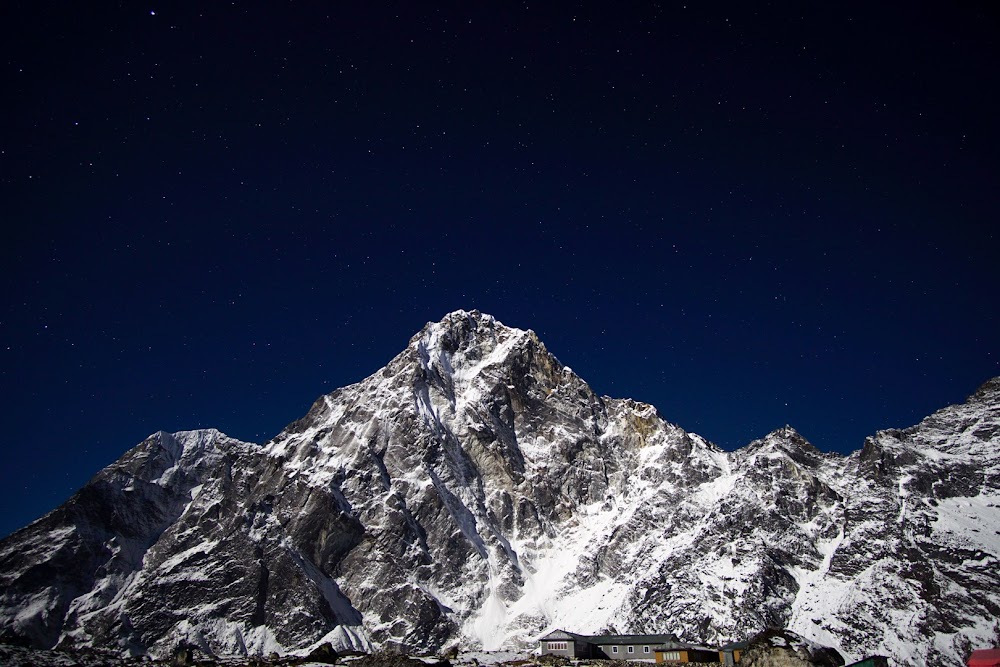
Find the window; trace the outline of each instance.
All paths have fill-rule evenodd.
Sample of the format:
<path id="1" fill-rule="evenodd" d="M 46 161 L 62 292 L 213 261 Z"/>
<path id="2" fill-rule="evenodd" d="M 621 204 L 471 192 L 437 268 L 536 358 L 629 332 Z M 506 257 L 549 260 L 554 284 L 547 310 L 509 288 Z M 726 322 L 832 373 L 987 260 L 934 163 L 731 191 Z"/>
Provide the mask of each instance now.
<path id="1" fill-rule="evenodd" d="M 648 646 L 644 646 L 644 653 L 648 654 L 650 651 L 650 647 Z"/>
<path id="2" fill-rule="evenodd" d="M 681 658 L 679 651 L 668 651 L 663 653 L 663 660 L 666 662 L 679 662 Z"/>
<path id="3" fill-rule="evenodd" d="M 617 654 L 619 651 L 619 647 L 617 646 L 613 646 L 612 649 L 612 653 L 613 653 Z"/>
<path id="4" fill-rule="evenodd" d="M 547 644 L 549 650 L 567 650 L 568 646 L 568 642 L 557 642 L 549 641 Z"/>
<path id="5" fill-rule="evenodd" d="M 628 646 L 628 653 L 633 653 L 634 651 L 634 646 Z"/>

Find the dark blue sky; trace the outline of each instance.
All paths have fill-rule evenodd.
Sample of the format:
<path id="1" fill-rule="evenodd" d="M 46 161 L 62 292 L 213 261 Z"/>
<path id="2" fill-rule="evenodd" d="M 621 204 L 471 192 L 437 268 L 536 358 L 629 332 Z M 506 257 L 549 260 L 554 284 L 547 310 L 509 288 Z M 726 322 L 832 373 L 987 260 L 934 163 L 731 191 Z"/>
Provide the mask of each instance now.
<path id="1" fill-rule="evenodd" d="M 685 7 L 684 3 L 490 4 L 437 10 L 408 3 L 11 3 L 0 9 L 4 103 L 0 109 L 0 213 L 5 221 L 0 270 L 0 395 L 6 434 L 0 535 L 55 507 L 99 470 L 154 431 L 215 426 L 235 437 L 262 442 L 302 415 L 317 396 L 379 370 L 427 322 L 458 308 L 483 310 L 512 326 L 534 329 L 552 351 L 602 393 L 652 402 L 667 419 L 732 449 L 789 422 L 822 450 L 851 451 L 878 428 L 909 426 L 938 407 L 961 400 L 1000 370 L 997 302 L 998 138 L 996 125 L 1000 21 L 989 5 L 854 4 Z"/>

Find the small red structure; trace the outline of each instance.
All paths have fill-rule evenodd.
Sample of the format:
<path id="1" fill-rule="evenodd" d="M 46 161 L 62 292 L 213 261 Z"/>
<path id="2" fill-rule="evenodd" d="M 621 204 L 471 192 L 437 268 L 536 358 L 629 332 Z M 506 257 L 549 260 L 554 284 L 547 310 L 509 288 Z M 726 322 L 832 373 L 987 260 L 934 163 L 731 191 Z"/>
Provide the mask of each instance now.
<path id="1" fill-rule="evenodd" d="M 1000 667 L 1000 649 L 982 649 L 973 651 L 967 663 L 968 667 Z"/>

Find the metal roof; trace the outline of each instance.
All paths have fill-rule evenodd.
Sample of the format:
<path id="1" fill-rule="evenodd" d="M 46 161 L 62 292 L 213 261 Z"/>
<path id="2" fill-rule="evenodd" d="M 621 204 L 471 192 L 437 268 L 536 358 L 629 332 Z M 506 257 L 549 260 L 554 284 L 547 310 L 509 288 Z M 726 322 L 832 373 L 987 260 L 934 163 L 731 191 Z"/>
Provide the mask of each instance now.
<path id="1" fill-rule="evenodd" d="M 719 648 L 723 651 L 745 650 L 748 648 L 749 642 L 747 641 L 740 642 L 732 642 L 724 645 Z"/>
<path id="2" fill-rule="evenodd" d="M 672 634 L 626 635 L 583 635 L 560 630 L 556 630 L 538 639 L 540 641 L 563 640 L 571 639 L 600 646 L 621 645 L 648 645 L 653 646 L 655 650 L 681 650 L 685 649 L 716 650 L 698 645 L 679 642 L 678 638 Z"/>
<path id="3" fill-rule="evenodd" d="M 587 641 L 599 645 L 611 645 L 664 644 L 677 643 L 677 636 L 670 634 L 657 634 L 653 635 L 598 635 L 589 637 Z"/>
<path id="4" fill-rule="evenodd" d="M 557 629 L 540 638 L 539 641 L 560 640 L 572 639 L 577 640 L 590 642 L 592 640 L 589 636 L 572 633 L 559 629 Z"/>
<path id="5" fill-rule="evenodd" d="M 562 630 L 556 630 L 538 639 L 542 641 L 568 639 L 574 639 L 597 645 L 649 645 L 678 644 L 677 636 L 670 634 L 628 635 L 585 635 L 573 633 Z"/>
<path id="6" fill-rule="evenodd" d="M 654 651 L 668 651 L 687 650 L 713 651 L 717 649 L 696 644 L 687 644 L 678 640 L 676 635 L 671 634 L 659 635 L 581 635 L 563 630 L 554 630 L 543 637 L 538 638 L 539 642 L 565 640 L 570 639 L 598 646 L 638 646 L 642 645 L 652 646 Z"/>
<path id="7" fill-rule="evenodd" d="M 967 663 L 969 667 L 992 667 L 1000 665 L 1000 649 L 982 649 L 973 651 Z"/>

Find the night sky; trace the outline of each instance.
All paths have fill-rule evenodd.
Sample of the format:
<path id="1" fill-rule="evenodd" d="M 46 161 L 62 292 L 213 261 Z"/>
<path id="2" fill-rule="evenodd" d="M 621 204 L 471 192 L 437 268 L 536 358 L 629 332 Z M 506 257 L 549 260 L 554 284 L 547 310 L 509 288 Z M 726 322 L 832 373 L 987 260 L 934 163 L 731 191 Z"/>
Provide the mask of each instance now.
<path id="1" fill-rule="evenodd" d="M 0 536 L 54 508 L 98 471 L 154 431 L 214 427 L 240 439 L 263 442 L 306 412 L 315 397 L 378 371 L 423 325 L 457 309 L 481 309 L 511 326 L 534 329 L 552 352 L 603 394 L 651 402 L 668 419 L 730 450 L 789 423 L 822 450 L 849 452 L 878 429 L 909 426 L 939 407 L 962 400 L 1000 370 L 998 279 L 1000 21 L 992 3 L 800 3 L 776 4 L 582 3 L 400 3 L 238 2 L 3 2 L 0 11 L 0 211 L 3 223 L 0 317 L 0 403 L 4 420 Z"/>

